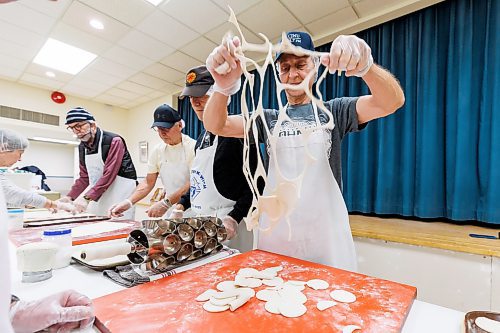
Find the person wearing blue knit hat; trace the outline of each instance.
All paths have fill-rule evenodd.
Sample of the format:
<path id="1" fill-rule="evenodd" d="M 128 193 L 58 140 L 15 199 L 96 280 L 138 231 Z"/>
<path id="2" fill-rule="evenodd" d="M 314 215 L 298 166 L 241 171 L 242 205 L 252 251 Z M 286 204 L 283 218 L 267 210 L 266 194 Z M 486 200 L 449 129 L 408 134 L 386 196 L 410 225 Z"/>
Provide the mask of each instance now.
<path id="1" fill-rule="evenodd" d="M 129 197 L 134 191 L 137 185 L 136 171 L 124 139 L 117 134 L 101 130 L 97 125 L 94 116 L 83 107 L 75 107 L 67 112 L 65 125 L 80 141 L 79 150 L 80 176 L 75 182 L 67 195 L 59 200 L 64 201 L 73 201 L 77 212 L 88 212 L 100 216 L 107 216 L 112 205 Z M 122 219 L 133 220 L 135 216 L 135 209 L 130 209 L 123 215 Z M 90 189 L 81 195 L 90 184 Z"/>

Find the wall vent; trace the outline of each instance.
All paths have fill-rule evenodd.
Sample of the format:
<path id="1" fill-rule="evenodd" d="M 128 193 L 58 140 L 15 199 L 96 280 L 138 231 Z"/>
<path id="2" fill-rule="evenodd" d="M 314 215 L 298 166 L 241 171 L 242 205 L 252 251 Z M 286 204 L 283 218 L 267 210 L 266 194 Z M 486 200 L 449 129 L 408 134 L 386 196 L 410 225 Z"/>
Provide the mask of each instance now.
<path id="1" fill-rule="evenodd" d="M 51 125 L 55 126 L 59 126 L 59 116 L 32 111 L 0 105 L 0 117 L 15 119 L 32 122 Z"/>

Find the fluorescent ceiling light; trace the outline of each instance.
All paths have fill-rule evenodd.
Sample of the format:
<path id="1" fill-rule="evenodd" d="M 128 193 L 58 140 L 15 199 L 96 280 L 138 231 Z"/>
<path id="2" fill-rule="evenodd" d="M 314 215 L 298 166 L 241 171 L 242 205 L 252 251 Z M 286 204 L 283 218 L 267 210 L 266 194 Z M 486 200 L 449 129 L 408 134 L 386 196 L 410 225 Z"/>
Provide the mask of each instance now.
<path id="1" fill-rule="evenodd" d="M 62 144 L 79 145 L 79 142 L 75 141 L 66 140 L 50 138 L 42 137 L 32 137 L 34 138 L 30 138 L 30 140 L 37 141 L 55 143 Z"/>
<path id="2" fill-rule="evenodd" d="M 45 75 L 52 78 L 56 76 L 54 72 L 48 71 L 44 74 L 47 74 Z"/>
<path id="3" fill-rule="evenodd" d="M 97 55 L 84 50 L 51 38 L 50 37 L 38 53 L 33 61 L 34 63 L 54 69 L 74 75 L 78 73 L 97 57 Z"/>
<path id="4" fill-rule="evenodd" d="M 145 0 L 148 2 L 154 5 L 155 6 L 156 6 L 162 2 L 164 0 Z"/>
<path id="5" fill-rule="evenodd" d="M 90 26 L 92 26 L 94 28 L 98 30 L 103 30 L 104 28 L 104 26 L 102 22 L 96 19 L 93 19 L 89 21 Z"/>

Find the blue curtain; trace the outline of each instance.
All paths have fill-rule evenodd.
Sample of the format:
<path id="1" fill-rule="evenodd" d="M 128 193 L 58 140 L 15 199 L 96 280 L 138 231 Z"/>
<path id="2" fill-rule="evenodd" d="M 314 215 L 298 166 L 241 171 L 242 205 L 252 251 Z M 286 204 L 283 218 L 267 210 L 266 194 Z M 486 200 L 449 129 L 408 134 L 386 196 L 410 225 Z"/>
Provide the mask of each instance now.
<path id="1" fill-rule="evenodd" d="M 371 46 L 375 61 L 395 75 L 400 81 L 406 96 L 406 105 L 392 116 L 370 122 L 365 130 L 348 136 L 344 141 L 342 158 L 344 195 L 349 211 L 379 214 L 393 214 L 424 218 L 446 218 L 459 221 L 471 220 L 500 225 L 500 132 L 499 87 L 500 59 L 498 55 L 500 16 L 499 1 L 450 0 L 356 34 Z M 344 96 L 357 96 L 369 93 L 362 79 L 330 75 L 320 88 L 326 99 Z M 264 107 L 276 107 L 275 85 L 269 70 L 264 83 Z M 239 93 L 231 98 L 230 113 L 239 113 Z M 181 109 L 189 108 L 189 101 L 179 103 Z M 329 44 L 316 48 L 320 51 L 329 51 Z M 189 127 L 189 133 L 197 133 L 199 127 Z M 183 112 L 183 116 L 188 113 L 193 117 L 195 112 Z"/>

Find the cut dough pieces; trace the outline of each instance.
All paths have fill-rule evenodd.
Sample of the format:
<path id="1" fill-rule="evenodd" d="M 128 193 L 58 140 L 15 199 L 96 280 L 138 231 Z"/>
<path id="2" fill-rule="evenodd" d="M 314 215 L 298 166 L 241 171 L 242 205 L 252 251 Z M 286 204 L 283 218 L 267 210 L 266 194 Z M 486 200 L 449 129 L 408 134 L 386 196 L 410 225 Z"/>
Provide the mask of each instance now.
<path id="1" fill-rule="evenodd" d="M 217 284 L 216 288 L 220 291 L 226 291 L 230 290 L 235 289 L 237 288 L 234 281 L 223 281 L 218 284 Z"/>
<path id="2" fill-rule="evenodd" d="M 209 302 L 207 302 L 203 304 L 203 309 L 209 312 L 221 312 L 225 311 L 229 309 L 229 305 L 221 306 L 216 306 Z"/>
<path id="3" fill-rule="evenodd" d="M 276 290 L 265 289 L 258 291 L 256 294 L 257 299 L 264 301 L 269 301 L 272 297 L 279 296 L 278 291 Z"/>
<path id="4" fill-rule="evenodd" d="M 263 284 L 267 285 L 268 286 L 273 287 L 280 286 L 284 284 L 284 280 L 283 279 L 279 277 L 275 277 L 275 278 L 267 280 L 267 279 L 262 280 Z"/>
<path id="5" fill-rule="evenodd" d="M 311 288 L 315 290 L 323 290 L 328 288 L 329 286 L 328 282 L 325 281 L 320 279 L 313 279 L 308 281 L 307 280 L 307 285 Z"/>
<path id="6" fill-rule="evenodd" d="M 213 296 L 213 294 L 217 293 L 217 291 L 213 289 L 209 289 L 204 292 L 196 297 L 195 300 L 198 301 L 202 302 L 207 301 Z"/>
<path id="7" fill-rule="evenodd" d="M 339 302 L 346 303 L 351 303 L 356 301 L 356 296 L 350 292 L 343 290 L 335 290 L 331 292 L 330 295 L 333 299 Z"/>
<path id="8" fill-rule="evenodd" d="M 331 307 L 336 305 L 337 303 L 338 302 L 332 301 L 326 300 L 328 301 L 322 300 L 317 303 L 317 306 L 318 310 L 323 311 Z"/>
<path id="9" fill-rule="evenodd" d="M 303 304 L 296 302 L 287 302 L 282 299 L 282 301 L 278 303 L 278 308 L 281 314 L 286 317 L 292 318 L 301 316 L 305 314 L 307 310 L 307 309 Z"/>
<path id="10" fill-rule="evenodd" d="M 475 320 L 475 324 L 480 328 L 485 331 L 491 333 L 500 333 L 500 322 L 495 320 L 490 319 L 485 317 L 477 317 Z"/>
<path id="11" fill-rule="evenodd" d="M 361 327 L 360 327 L 356 325 L 347 325 L 349 326 L 345 326 L 342 330 L 342 333 L 351 333 L 357 330 L 361 330 Z"/>
<path id="12" fill-rule="evenodd" d="M 219 299 L 212 297 L 211 297 L 209 301 L 212 304 L 217 306 L 221 306 L 230 305 L 231 302 L 237 299 L 237 297 L 233 297 L 227 298 Z"/>

